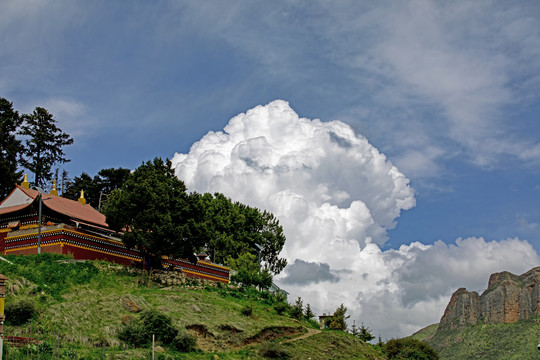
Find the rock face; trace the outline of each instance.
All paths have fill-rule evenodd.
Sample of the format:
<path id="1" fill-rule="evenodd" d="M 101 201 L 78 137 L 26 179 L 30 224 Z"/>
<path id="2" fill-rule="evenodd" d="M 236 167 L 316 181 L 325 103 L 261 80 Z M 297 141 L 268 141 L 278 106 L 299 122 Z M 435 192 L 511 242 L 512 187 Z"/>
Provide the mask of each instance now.
<path id="1" fill-rule="evenodd" d="M 491 274 L 488 287 L 480 296 L 477 292 L 470 292 L 463 288 L 458 289 L 452 296 L 439 325 L 439 331 L 456 328 L 469 324 L 476 324 L 481 323 L 486 324 L 509 323 L 532 318 L 540 315 L 540 267 L 536 267 L 519 276 L 506 272 Z"/>

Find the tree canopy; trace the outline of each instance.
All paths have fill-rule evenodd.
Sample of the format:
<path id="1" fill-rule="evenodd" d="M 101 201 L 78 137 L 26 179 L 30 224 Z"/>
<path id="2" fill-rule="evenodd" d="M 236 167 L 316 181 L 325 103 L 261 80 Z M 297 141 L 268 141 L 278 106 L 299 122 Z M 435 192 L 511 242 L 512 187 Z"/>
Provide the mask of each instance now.
<path id="1" fill-rule="evenodd" d="M 259 249 L 257 245 L 261 246 L 260 252 L 262 265 L 271 272 L 277 275 L 286 265 L 286 260 L 278 257 L 286 240 L 278 220 L 269 212 L 257 209 L 238 202 L 233 202 L 222 194 L 218 193 L 212 195 L 207 193 L 203 195 L 193 194 L 199 200 L 193 200 L 201 204 L 204 215 L 204 228 L 206 232 L 206 239 L 205 248 L 213 262 L 224 263 L 229 257 L 236 258 L 245 253 L 259 255 Z"/>
<path id="2" fill-rule="evenodd" d="M 285 242 L 282 228 L 276 218 L 269 212 L 259 210 L 237 202 L 233 202 L 222 194 L 209 194 L 187 193 L 184 183 L 175 176 L 169 160 L 165 161 L 157 158 L 152 161 L 144 163 L 132 173 L 127 173 L 127 178 L 119 189 L 113 190 L 103 210 L 112 229 L 123 231 L 123 241 L 128 247 L 137 248 L 149 256 L 153 255 L 157 259 L 163 255 L 186 258 L 195 260 L 194 253 L 205 250 L 214 262 L 227 263 L 238 270 L 238 281 L 247 285 L 253 284 L 266 288 L 271 284 L 271 273 L 277 274 L 286 266 L 286 260 L 278 257 Z M 74 181 L 89 187 L 97 182 L 84 173 Z M 112 168 L 99 174 L 112 177 Z M 263 270 L 259 273 L 259 252 Z"/>
<path id="3" fill-rule="evenodd" d="M 417 339 L 409 338 L 405 338 L 401 339 L 390 339 L 385 345 L 384 349 L 388 359 L 404 360 L 406 359 L 429 360 L 435 360 L 439 359 L 438 353 L 429 345 Z"/>
<path id="4" fill-rule="evenodd" d="M 22 116 L 23 120 L 23 124 L 21 127 L 20 134 L 26 137 L 22 161 L 22 165 L 34 174 L 34 185 L 40 186 L 44 186 L 46 181 L 50 181 L 53 175 L 52 170 L 55 164 L 64 163 L 71 161 L 65 157 L 63 147 L 73 143 L 73 139 L 56 126 L 56 121 L 50 113 L 45 109 L 40 107 L 36 107 L 32 114 L 26 114 Z"/>
<path id="5" fill-rule="evenodd" d="M 114 190 L 122 187 L 123 183 L 127 180 L 130 174 L 130 170 L 123 168 L 108 168 L 100 170 L 96 176 L 92 177 L 85 172 L 73 179 L 69 184 L 63 194 L 66 198 L 77 199 L 80 195 L 80 191 L 84 190 L 86 202 L 99 209 L 100 199 L 101 197 L 101 203 L 105 203 L 107 198 L 112 192 Z"/>
<path id="6" fill-rule="evenodd" d="M 199 247 L 196 221 L 196 212 L 192 211 L 184 183 L 175 176 L 169 160 L 165 162 L 161 159 L 157 158 L 141 165 L 129 176 L 120 189 L 113 190 L 103 210 L 112 229 L 123 230 L 122 240 L 129 248 L 136 248 L 148 257 L 152 256 L 157 260 L 163 255 L 179 258 L 186 258 L 196 263 L 196 257 L 194 253 Z"/>
<path id="7" fill-rule="evenodd" d="M 231 276 L 231 280 L 244 286 L 250 286 L 252 285 L 260 288 L 266 290 L 272 285 L 272 276 L 267 269 L 260 271 L 258 265 L 256 256 L 250 253 L 244 253 L 236 258 L 230 257 L 227 259 L 226 263 L 234 272 Z"/>
<path id="8" fill-rule="evenodd" d="M 20 158 L 20 154 L 23 149 L 21 141 L 16 138 L 16 132 L 22 121 L 17 111 L 13 110 L 13 104 L 4 98 L 0 98 L 0 196 L 0 200 L 5 198 L 13 189 L 20 180 L 22 176 L 22 172 L 18 170 L 18 162 Z"/>

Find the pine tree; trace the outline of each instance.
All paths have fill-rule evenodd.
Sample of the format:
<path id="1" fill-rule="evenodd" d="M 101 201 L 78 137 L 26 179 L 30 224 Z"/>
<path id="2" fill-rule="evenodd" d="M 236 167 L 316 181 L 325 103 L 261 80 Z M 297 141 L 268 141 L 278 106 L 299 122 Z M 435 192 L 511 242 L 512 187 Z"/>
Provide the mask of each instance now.
<path id="1" fill-rule="evenodd" d="M 356 337 L 358 337 L 359 333 L 359 331 L 355 324 L 355 321 L 353 321 L 353 324 L 351 328 L 350 334 Z"/>
<path id="2" fill-rule="evenodd" d="M 73 139 L 56 126 L 56 121 L 50 113 L 45 109 L 37 106 L 33 113 L 23 115 L 23 124 L 21 128 L 20 134 L 27 137 L 23 154 L 22 165 L 34 174 L 34 185 L 39 186 L 44 186 L 46 182 L 52 180 L 52 167 L 57 164 L 71 161 L 65 157 L 63 147 L 73 143 Z"/>
<path id="3" fill-rule="evenodd" d="M 335 311 L 329 324 L 329 329 L 336 330 L 346 331 L 347 329 L 346 319 L 350 317 L 351 316 L 346 316 L 347 309 L 342 303 Z"/>
<path id="4" fill-rule="evenodd" d="M 365 326 L 363 322 L 362 323 L 360 329 L 359 329 L 357 337 L 365 342 L 368 342 L 374 339 L 375 338 L 368 327 Z"/>
<path id="5" fill-rule="evenodd" d="M 13 189 L 20 180 L 22 176 L 22 172 L 17 170 L 18 166 L 19 157 L 22 150 L 22 146 L 21 141 L 16 139 L 16 132 L 21 123 L 21 119 L 17 111 L 14 110 L 11 102 L 3 98 L 0 98 L 0 201 L 4 199 Z"/>
<path id="6" fill-rule="evenodd" d="M 298 297 L 294 305 L 291 306 L 291 313 L 290 311 L 291 317 L 292 317 L 298 320 L 301 320 L 303 313 L 303 302 L 301 298 L 302 297 Z"/>
<path id="7" fill-rule="evenodd" d="M 305 317 L 308 321 L 315 317 L 315 315 L 312 310 L 310 304 L 308 303 L 305 310 Z"/>
<path id="8" fill-rule="evenodd" d="M 70 185 L 71 184 L 71 180 L 68 173 L 64 168 L 61 173 L 60 182 L 59 186 L 60 186 L 62 196 L 64 193 Z"/>

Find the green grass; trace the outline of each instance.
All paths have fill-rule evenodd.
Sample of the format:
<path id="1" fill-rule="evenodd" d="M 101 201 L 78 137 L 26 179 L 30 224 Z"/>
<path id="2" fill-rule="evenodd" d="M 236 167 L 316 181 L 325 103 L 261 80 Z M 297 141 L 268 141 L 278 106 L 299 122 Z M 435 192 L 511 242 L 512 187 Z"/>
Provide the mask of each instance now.
<path id="1" fill-rule="evenodd" d="M 507 324 L 485 325 L 468 326 L 459 329 L 437 332 L 432 338 L 426 341 L 438 351 L 441 359 L 521 359 L 536 359 L 540 358 L 540 352 L 537 348 L 538 342 L 540 335 L 540 322 L 537 320 L 530 320 Z"/>
<path id="2" fill-rule="evenodd" d="M 306 359 L 310 358 L 313 360 L 340 359 L 380 359 L 384 358 L 381 351 L 378 347 L 364 342 L 350 335 L 340 331 L 324 331 L 308 338 L 292 342 L 285 344 L 290 347 L 290 351 L 292 355 L 291 359 Z"/>
<path id="3" fill-rule="evenodd" d="M 140 317 L 140 313 L 130 313 L 124 308 L 123 299 L 128 299 L 143 309 L 155 309 L 171 317 L 174 326 L 188 331 L 197 336 L 199 351 L 186 354 L 182 354 L 164 346 L 165 350 L 157 359 L 213 359 L 215 354 L 221 359 L 263 359 L 261 347 L 281 347 L 291 355 L 290 359 L 374 359 L 383 358 L 376 347 L 364 343 L 342 332 L 323 332 L 308 338 L 276 345 L 272 345 L 301 335 L 314 326 L 311 322 L 295 320 L 286 315 L 277 315 L 274 305 L 278 302 L 273 296 L 250 289 L 232 289 L 227 286 L 201 287 L 164 286 L 151 281 L 146 273 L 130 271 L 123 267 L 103 262 L 74 262 L 60 255 L 44 254 L 38 256 L 7 256 L 15 265 L 0 261 L 0 272 L 8 278 L 6 304 L 26 300 L 32 301 L 37 309 L 37 316 L 28 324 L 21 326 L 5 326 L 6 335 L 39 337 L 41 341 L 50 342 L 61 340 L 61 352 L 67 360 L 67 351 L 76 351 L 80 358 L 99 359 L 103 350 L 118 359 L 150 359 L 150 350 L 146 348 L 135 348 L 120 341 L 117 335 L 127 317 L 135 321 Z M 242 310 L 249 305 L 254 309 L 250 316 L 242 315 Z"/>
<path id="4" fill-rule="evenodd" d="M 439 324 L 432 324 L 422 329 L 410 336 L 411 338 L 416 339 L 420 341 L 426 341 L 432 338 L 436 331 L 437 331 Z"/>

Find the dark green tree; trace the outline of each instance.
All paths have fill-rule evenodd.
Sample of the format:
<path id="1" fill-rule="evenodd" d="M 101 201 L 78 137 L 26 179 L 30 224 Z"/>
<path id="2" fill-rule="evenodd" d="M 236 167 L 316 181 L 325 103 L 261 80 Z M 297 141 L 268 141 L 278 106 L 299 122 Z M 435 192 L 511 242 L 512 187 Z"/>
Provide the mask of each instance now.
<path id="1" fill-rule="evenodd" d="M 73 200 L 77 200 L 80 196 L 80 191 L 83 190 L 85 199 L 87 203 L 97 208 L 99 197 L 99 186 L 90 175 L 85 172 L 83 172 L 80 176 L 76 176 L 70 183 L 65 191 L 62 196 Z"/>
<path id="2" fill-rule="evenodd" d="M 204 216 L 206 236 L 206 250 L 214 262 L 223 263 L 230 257 L 235 258 L 244 253 L 251 253 L 258 256 L 259 252 L 257 245 L 261 246 L 260 255 L 264 267 L 274 274 L 278 274 L 286 265 L 286 260 L 278 257 L 285 243 L 285 237 L 281 226 L 273 214 L 237 202 L 233 202 L 222 194 L 217 193 L 213 196 L 210 194 L 198 195 Z"/>
<path id="3" fill-rule="evenodd" d="M 12 103 L 4 98 L 0 98 L 0 201 L 4 199 L 15 187 L 16 184 L 19 183 L 22 177 L 22 172 L 18 170 L 19 155 L 22 151 L 22 146 L 21 141 L 16 138 L 17 131 L 22 121 L 17 111 L 13 109 Z"/>
<path id="4" fill-rule="evenodd" d="M 131 171 L 129 169 L 119 168 L 110 168 L 100 170 L 97 175 L 92 178 L 91 176 L 84 172 L 79 176 L 74 178 L 69 184 L 63 196 L 75 200 L 79 198 L 81 190 L 84 190 L 85 198 L 87 202 L 99 210 L 99 205 L 104 204 L 113 190 L 120 188 L 129 176 Z"/>
<path id="5" fill-rule="evenodd" d="M 362 322 L 361 326 L 357 331 L 356 337 L 365 342 L 368 342 L 374 339 L 375 337 L 371 332 L 371 330 L 367 327 L 365 326 L 363 322 Z"/>
<path id="6" fill-rule="evenodd" d="M 315 315 L 312 310 L 310 304 L 308 303 L 305 310 L 305 317 L 308 321 L 315 317 Z"/>
<path id="7" fill-rule="evenodd" d="M 290 312 L 291 317 L 298 320 L 301 320 L 303 313 L 303 302 L 301 298 L 299 296 L 293 305 L 291 305 Z"/>
<path id="8" fill-rule="evenodd" d="M 335 311 L 329 323 L 329 329 L 336 330 L 346 331 L 347 329 L 346 319 L 350 317 L 351 316 L 346 316 L 347 309 L 342 303 Z"/>
<path id="9" fill-rule="evenodd" d="M 245 253 L 236 258 L 229 257 L 225 263 L 235 272 L 231 277 L 231 280 L 244 286 L 255 286 L 265 290 L 269 288 L 272 284 L 272 277 L 268 270 L 266 269 L 259 271 L 257 260 L 256 256 L 250 253 Z"/>
<path id="10" fill-rule="evenodd" d="M 98 172 L 100 191 L 105 194 L 111 194 L 113 190 L 117 189 L 122 187 L 123 183 L 128 179 L 131 172 L 130 169 L 120 168 L 106 168 L 108 169 L 103 169 Z"/>
<path id="11" fill-rule="evenodd" d="M 432 360 L 438 360 L 440 355 L 430 346 L 428 344 L 413 338 L 404 338 L 402 339 L 394 339 L 390 340 L 385 344 L 384 349 L 388 359 L 397 359 Z"/>
<path id="12" fill-rule="evenodd" d="M 60 189 L 60 194 L 61 192 L 62 196 L 69 187 L 72 181 L 69 176 L 68 172 L 64 169 L 63 169 L 61 173 L 59 182 L 57 185 Z"/>
<path id="13" fill-rule="evenodd" d="M 64 146 L 69 145 L 73 143 L 73 139 L 56 126 L 56 121 L 50 113 L 45 109 L 37 106 L 33 113 L 23 115 L 23 124 L 21 128 L 20 134 L 26 137 L 22 161 L 22 165 L 34 174 L 34 180 L 33 184 L 39 186 L 45 186 L 47 181 L 52 180 L 52 169 L 54 165 L 71 161 L 66 158 L 63 150 Z"/>
<path id="14" fill-rule="evenodd" d="M 198 261 L 194 253 L 200 248 L 197 221 L 197 211 L 193 208 L 184 183 L 175 176 L 168 159 L 165 163 L 162 159 L 157 158 L 144 163 L 135 170 L 124 183 L 121 188 L 113 191 L 104 207 L 103 211 L 111 228 L 118 231 L 123 230 L 122 238 L 127 247 L 139 249 L 147 258 L 153 258 L 159 262 L 160 256 L 165 255 L 178 258 L 186 258 L 194 262 Z"/>

